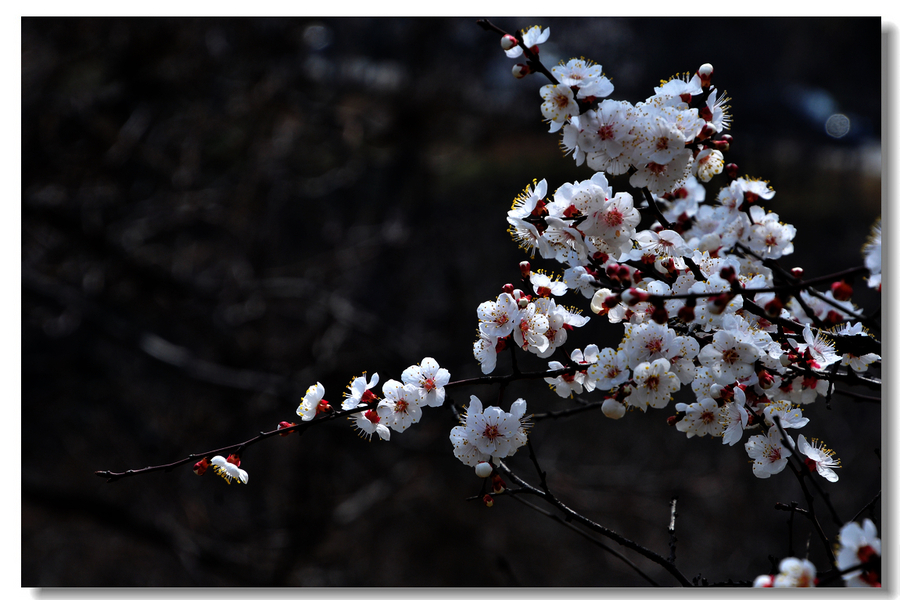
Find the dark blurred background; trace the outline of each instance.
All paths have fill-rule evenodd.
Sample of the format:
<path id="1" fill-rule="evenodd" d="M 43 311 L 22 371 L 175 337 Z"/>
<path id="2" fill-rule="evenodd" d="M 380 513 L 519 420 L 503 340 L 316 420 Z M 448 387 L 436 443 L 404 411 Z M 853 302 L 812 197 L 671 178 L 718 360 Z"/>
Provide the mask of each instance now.
<path id="1" fill-rule="evenodd" d="M 22 586 L 625 586 L 646 584 L 634 572 L 574 533 L 509 498 L 490 509 L 464 499 L 480 491 L 480 479 L 451 455 L 449 410 L 427 409 L 421 423 L 386 443 L 361 441 L 344 421 L 255 445 L 243 456 L 250 484 L 229 486 L 213 475 L 197 478 L 188 467 L 107 483 L 93 471 L 140 468 L 235 443 L 291 419 L 306 387 L 319 380 L 337 405 L 345 385 L 364 370 L 387 380 L 429 355 L 459 379 L 481 374 L 470 350 L 476 331 L 476 306 L 516 280 L 522 255 L 505 231 L 509 203 L 533 179 L 547 178 L 551 188 L 592 175 L 562 154 L 540 117 L 539 76 L 515 80 L 497 39 L 467 18 L 216 19 L 24 18 L 22 26 Z M 581 55 L 603 65 L 619 99 L 642 101 L 661 80 L 712 61 L 716 85 L 732 96 L 732 160 L 748 175 L 768 179 L 778 194 L 767 207 L 798 228 L 795 253 L 781 262 L 814 276 L 861 264 L 860 249 L 880 209 L 881 26 L 878 18 L 804 19 L 496 18 L 493 22 L 509 31 L 538 23 L 553 30 L 540 55 L 547 65 Z M 803 501 L 796 481 L 787 471 L 766 481 L 754 478 L 743 447 L 723 447 L 719 440 L 684 438 L 656 411 L 611 422 L 598 412 L 535 426 L 533 440 L 554 491 L 574 509 L 666 556 L 670 497 L 679 496 L 677 564 L 691 578 L 751 580 L 788 552 L 787 513 L 773 510 L 775 502 Z M 842 460 L 841 481 L 827 488 L 843 519 L 848 520 L 880 490 L 880 407 L 835 396 L 828 412 L 821 402 L 805 410 L 812 421 L 801 433 L 824 439 Z M 505 397 L 525 396 L 531 413 L 571 406 L 540 384 L 521 384 Z M 568 348 L 615 344 L 622 331 L 594 319 Z M 831 114 L 849 117 L 850 131 L 838 139 L 825 132 Z M 664 586 L 675 583 L 657 567 L 625 552 Z M 857 282 L 857 302 L 871 312 L 880 299 Z M 534 482 L 528 456 L 521 451 L 509 464 Z M 810 527 L 796 519 L 794 548 L 805 548 Z M 492 404 L 488 387 L 454 392 L 458 404 L 475 392 Z M 814 536 L 810 556 L 822 568 L 828 565 Z"/>

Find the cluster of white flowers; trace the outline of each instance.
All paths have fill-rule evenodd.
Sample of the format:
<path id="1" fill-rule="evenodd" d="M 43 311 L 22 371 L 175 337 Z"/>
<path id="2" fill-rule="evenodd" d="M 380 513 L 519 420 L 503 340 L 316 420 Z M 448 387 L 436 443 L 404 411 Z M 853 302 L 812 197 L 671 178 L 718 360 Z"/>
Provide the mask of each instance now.
<path id="1" fill-rule="evenodd" d="M 630 409 L 666 408 L 681 387 L 690 386 L 696 400 L 676 403 L 675 426 L 689 437 L 717 436 L 733 446 L 755 431 L 743 444 L 758 477 L 765 478 L 784 469 L 791 453 L 801 452 L 811 470 L 834 482 L 839 461 L 819 441 L 809 445 L 801 434 L 797 444 L 779 430 L 802 427 L 808 423 L 798 408 L 828 394 L 834 365 L 860 375 L 881 359 L 875 352 L 836 351 L 833 337 L 868 336 L 860 324 L 847 324 L 860 312 L 849 300 L 853 288 L 838 281 L 826 292 L 775 293 L 778 286 L 796 275 L 775 271 L 772 261 L 792 253 L 796 229 L 759 205 L 776 194 L 766 181 L 738 176 L 736 169 L 725 169 L 724 155 L 734 140 L 722 134 L 731 124 L 726 97 L 711 84 L 713 66 L 705 64 L 692 76 L 675 76 L 654 89 L 654 94 L 638 104 L 605 98 L 615 90 L 600 66 L 586 59 L 570 59 L 551 69 L 558 82 L 541 88 L 541 110 L 553 133 L 562 130 L 562 148 L 597 172 L 589 179 L 560 185 L 551 196 L 547 180 L 535 181 L 516 197 L 507 215 L 510 235 L 529 254 L 562 264 L 561 277 L 522 264 L 523 276 L 533 285 L 536 299 L 517 289 L 506 289 L 497 299 L 478 306 L 479 332 L 473 351 L 485 374 L 494 371 L 498 354 L 513 340 L 521 348 L 547 359 L 566 341 L 565 329 L 584 325 L 588 319 L 556 304 L 568 291 L 590 299 L 592 311 L 625 328 L 618 348 L 588 347 L 570 352 L 568 361 L 550 360 L 548 369 L 569 371 L 546 380 L 561 398 L 599 390 L 605 394 L 603 413 L 618 420 Z M 871 287 L 880 286 L 880 229 L 878 225 L 864 251 Z M 614 192 L 607 176 L 628 175 L 632 187 L 643 188 L 639 202 L 628 192 Z M 537 26 L 521 33 L 532 53 L 550 34 Z M 707 194 L 706 185 L 726 170 L 729 179 L 715 193 Z M 657 216 L 642 220 L 641 210 Z M 507 55 L 521 56 L 518 45 Z"/>
<path id="2" fill-rule="evenodd" d="M 528 418 L 525 414 L 526 401 L 520 398 L 513 403 L 509 413 L 493 405 L 484 409 L 480 399 L 473 395 L 460 425 L 453 428 L 450 435 L 456 457 L 466 465 L 476 467 L 495 458 L 504 458 L 513 454 L 527 442 L 526 430 L 529 425 Z"/>
<path id="3" fill-rule="evenodd" d="M 835 555 L 836 567 L 848 587 L 881 587 L 881 543 L 874 523 L 869 519 L 864 519 L 862 526 L 855 522 L 846 523 L 840 530 L 839 541 Z M 817 587 L 816 568 L 809 560 L 792 557 L 782 559 L 779 565 L 779 573 L 759 576 L 754 580 L 753 587 Z"/>

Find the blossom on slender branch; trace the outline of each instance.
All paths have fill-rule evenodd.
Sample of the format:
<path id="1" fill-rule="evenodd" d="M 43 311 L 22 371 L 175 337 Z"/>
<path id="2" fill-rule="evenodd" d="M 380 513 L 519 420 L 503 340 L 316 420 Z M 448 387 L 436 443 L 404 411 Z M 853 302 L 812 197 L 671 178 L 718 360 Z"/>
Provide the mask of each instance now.
<path id="1" fill-rule="evenodd" d="M 378 413 L 376 409 L 370 409 L 363 412 L 358 412 L 348 417 L 351 421 L 355 429 L 357 429 L 360 437 L 364 437 L 368 440 L 371 440 L 372 435 L 377 433 L 380 439 L 387 441 L 390 439 L 390 429 L 382 422 L 382 418 Z"/>
<path id="2" fill-rule="evenodd" d="M 247 484 L 249 479 L 247 472 L 240 468 L 240 460 L 237 456 L 232 454 L 227 459 L 221 456 L 215 456 L 209 461 L 212 466 L 215 473 L 223 478 L 229 484 L 233 481 L 240 483 Z"/>
<path id="3" fill-rule="evenodd" d="M 753 587 L 816 587 L 816 575 L 817 571 L 813 563 L 806 559 L 801 559 L 793 557 L 788 557 L 783 559 L 779 564 L 779 573 L 775 575 L 760 575 L 754 581 Z"/>
<path id="4" fill-rule="evenodd" d="M 814 470 L 821 476 L 831 483 L 837 482 L 839 478 L 833 469 L 840 468 L 840 460 L 834 457 L 834 451 L 827 448 L 814 438 L 811 445 L 802 434 L 798 435 L 797 450 L 806 457 L 805 461 L 810 471 Z"/>
<path id="5" fill-rule="evenodd" d="M 526 430 L 530 425 L 525 415 L 526 403 L 524 399 L 519 399 L 513 403 L 508 413 L 495 406 L 491 406 L 484 409 L 480 399 L 473 395 L 465 414 L 461 419 L 462 423 L 451 431 L 450 439 L 454 447 L 454 455 L 467 465 L 474 466 L 491 458 L 504 458 L 515 453 L 517 449 L 527 442 Z"/>
<path id="6" fill-rule="evenodd" d="M 425 357 L 420 364 L 411 366 L 404 370 L 401 376 L 403 383 L 412 385 L 422 390 L 422 404 L 431 407 L 438 407 L 443 405 L 445 398 L 445 391 L 444 387 L 450 380 L 450 374 L 448 370 L 440 367 L 435 358 Z"/>
<path id="7" fill-rule="evenodd" d="M 855 522 L 849 522 L 842 527 L 839 534 L 839 545 L 835 556 L 838 571 L 850 570 L 842 575 L 847 587 L 881 587 L 880 563 L 881 551 L 881 541 L 874 523 L 869 519 L 865 519 L 861 526 Z M 859 565 L 859 569 L 852 568 Z"/>
<path id="8" fill-rule="evenodd" d="M 546 42 L 550 34 L 550 28 L 543 29 L 539 26 L 533 26 L 526 30 L 522 30 L 522 40 L 525 46 L 534 52 L 537 51 L 537 45 Z M 524 51 L 520 45 L 516 45 L 508 49 L 505 49 L 506 56 L 510 58 L 517 58 L 523 55 Z"/>
<path id="9" fill-rule="evenodd" d="M 341 409 L 348 410 L 355 408 L 361 404 L 367 404 L 372 402 L 377 399 L 376 395 L 370 390 L 378 383 L 379 379 L 378 373 L 373 373 L 371 378 L 367 383 L 365 372 L 364 375 L 354 378 L 348 386 L 348 391 L 344 393 L 345 400 L 342 402 Z"/>
<path id="10" fill-rule="evenodd" d="M 423 389 L 411 384 L 405 384 L 395 380 L 389 380 L 382 387 L 384 399 L 380 401 L 376 410 L 377 415 L 382 419 L 384 425 L 398 432 L 404 431 L 412 424 L 418 423 L 422 415 L 421 405 L 423 404 Z"/>
<path id="11" fill-rule="evenodd" d="M 787 465 L 788 457 L 792 454 L 791 450 L 783 445 L 781 435 L 776 425 L 772 426 L 766 435 L 758 435 L 751 437 L 749 441 L 745 443 L 745 448 L 750 458 L 754 460 L 753 465 L 753 474 L 759 478 L 768 478 L 773 474 L 780 473 Z"/>
<path id="12" fill-rule="evenodd" d="M 323 401 L 325 390 L 321 383 L 317 383 L 308 388 L 296 412 L 300 415 L 303 421 L 309 421 L 313 419 L 317 413 L 321 402 Z"/>

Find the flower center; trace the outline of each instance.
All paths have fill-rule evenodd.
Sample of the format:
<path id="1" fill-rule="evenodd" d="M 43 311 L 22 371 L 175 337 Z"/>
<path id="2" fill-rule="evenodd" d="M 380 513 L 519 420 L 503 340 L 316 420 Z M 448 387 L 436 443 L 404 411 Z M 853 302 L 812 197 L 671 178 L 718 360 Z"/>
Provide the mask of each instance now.
<path id="1" fill-rule="evenodd" d="M 649 352 L 653 353 L 657 353 L 661 351 L 662 347 L 662 339 L 653 339 L 646 344 L 646 348 Z"/>
<path id="2" fill-rule="evenodd" d="M 483 435 L 486 438 L 491 441 L 493 441 L 497 438 L 502 436 L 497 425 L 491 425 L 486 425 Z"/>
<path id="3" fill-rule="evenodd" d="M 616 227 L 622 224 L 624 220 L 622 213 L 616 208 L 612 208 L 605 214 L 605 221 L 608 226 L 612 227 Z"/>
<path id="4" fill-rule="evenodd" d="M 436 386 L 433 378 L 426 378 L 423 386 L 427 393 L 433 390 L 434 390 Z"/>
<path id="5" fill-rule="evenodd" d="M 609 140 L 614 138 L 614 133 L 613 124 L 605 124 L 598 129 L 598 135 L 601 140 Z"/>
<path id="6" fill-rule="evenodd" d="M 732 348 L 723 351 L 722 354 L 723 361 L 729 364 L 733 364 L 739 361 L 739 354 L 736 349 Z"/>

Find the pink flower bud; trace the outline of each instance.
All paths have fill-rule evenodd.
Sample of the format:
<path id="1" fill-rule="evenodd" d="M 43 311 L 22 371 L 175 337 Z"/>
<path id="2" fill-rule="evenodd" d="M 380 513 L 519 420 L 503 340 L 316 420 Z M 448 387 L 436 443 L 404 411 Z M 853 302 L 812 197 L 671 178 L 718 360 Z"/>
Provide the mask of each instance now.
<path id="1" fill-rule="evenodd" d="M 493 469 L 492 465 L 488 462 L 479 462 L 475 467 L 475 472 L 478 477 L 485 478 L 489 477 L 492 473 Z"/>
<path id="2" fill-rule="evenodd" d="M 530 275 L 531 271 L 531 266 L 529 261 L 523 261 L 519 263 L 520 271 L 523 279 L 528 279 Z"/>
<path id="3" fill-rule="evenodd" d="M 205 457 L 199 461 L 195 464 L 193 468 L 193 472 L 197 475 L 203 475 L 206 471 L 210 465 L 210 460 L 206 457 Z"/>
<path id="4" fill-rule="evenodd" d="M 633 287 L 624 291 L 621 295 L 621 299 L 629 306 L 634 306 L 641 301 L 645 301 L 649 298 L 649 294 L 642 290 Z"/>
<path id="5" fill-rule="evenodd" d="M 522 64 L 516 64 L 512 69 L 512 73 L 515 78 L 519 79 L 523 78 L 531 72 L 529 66 Z"/>
<path id="6" fill-rule="evenodd" d="M 295 426 L 297 424 L 290 422 L 283 421 L 278 424 L 277 430 L 278 429 L 279 430 Z M 294 431 L 289 431 L 284 433 L 278 434 L 281 436 L 285 436 L 289 435 Z"/>
<path id="7" fill-rule="evenodd" d="M 506 283 L 502 288 L 502 292 L 512 295 L 513 292 L 515 288 L 514 288 L 513 284 L 509 283 Z"/>
<path id="8" fill-rule="evenodd" d="M 731 179 L 736 179 L 738 175 L 739 169 L 738 165 L 734 163 L 730 163 L 725 166 L 725 172 L 727 176 Z"/>
<path id="9" fill-rule="evenodd" d="M 483 496 L 483 502 L 485 506 L 490 508 L 494 505 L 493 498 L 488 494 L 487 494 Z"/>
<path id="10" fill-rule="evenodd" d="M 606 417 L 616 420 L 622 418 L 626 411 L 625 405 L 618 401 L 612 398 L 606 398 L 601 406 L 601 410 Z"/>
<path id="11" fill-rule="evenodd" d="M 770 389 L 774 384 L 774 377 L 769 371 L 765 370 L 761 370 L 758 374 L 759 385 L 762 389 L 766 390 Z"/>
<path id="12" fill-rule="evenodd" d="M 517 40 L 513 35 L 505 34 L 501 39 L 501 46 L 504 51 L 508 51 L 514 47 L 518 44 Z"/>
<path id="13" fill-rule="evenodd" d="M 846 301 L 851 298 L 853 291 L 852 286 L 851 286 L 842 280 L 833 283 L 831 286 L 832 293 L 834 298 L 839 301 Z"/>
<path id="14" fill-rule="evenodd" d="M 701 87 L 706 88 L 710 86 L 712 76 L 714 71 L 713 66 L 709 63 L 705 63 L 698 69 L 697 74 L 701 81 Z"/>
<path id="15" fill-rule="evenodd" d="M 651 316 L 652 320 L 658 324 L 663 325 L 667 323 L 668 319 L 668 313 L 663 305 L 659 305 L 654 307 Z"/>
<path id="16" fill-rule="evenodd" d="M 783 303 L 780 298 L 776 296 L 774 299 L 767 303 L 764 307 L 766 314 L 773 317 L 778 317 L 781 313 L 781 311 L 784 307 Z"/>

